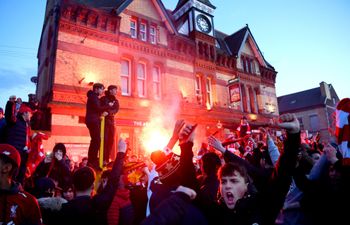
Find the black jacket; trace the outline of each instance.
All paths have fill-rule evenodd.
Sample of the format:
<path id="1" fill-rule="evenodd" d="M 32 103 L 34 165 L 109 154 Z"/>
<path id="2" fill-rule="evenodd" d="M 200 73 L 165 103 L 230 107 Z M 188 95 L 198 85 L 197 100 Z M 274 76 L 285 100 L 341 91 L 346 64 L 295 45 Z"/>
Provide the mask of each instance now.
<path id="1" fill-rule="evenodd" d="M 105 111 L 108 111 L 111 107 L 107 105 L 108 106 L 102 106 L 98 94 L 91 90 L 87 92 L 87 98 L 88 96 L 86 107 L 86 113 L 85 122 L 86 124 L 93 123 L 99 123 L 101 114 Z"/>
<path id="2" fill-rule="evenodd" d="M 64 159 L 60 160 L 61 161 L 56 160 L 54 156 L 52 156 L 53 158 L 51 162 L 47 163 L 46 164 L 45 159 L 42 160 L 37 167 L 32 177 L 36 180 L 42 177 L 49 177 L 58 182 L 58 187 L 63 188 L 71 181 L 71 174 L 68 166 L 65 164 Z"/>
<path id="3" fill-rule="evenodd" d="M 235 209 L 231 210 L 227 209 L 223 210 L 219 208 L 227 208 L 224 204 L 219 206 L 213 207 L 212 214 L 209 216 L 211 224 L 250 224 L 255 223 L 268 225 L 273 224 L 279 212 L 283 205 L 285 198 L 290 186 L 296 163 L 298 150 L 300 145 L 300 134 L 288 134 L 288 138 L 284 144 L 284 150 L 270 176 L 265 182 L 264 188 L 260 189 L 255 193 L 249 190 L 245 197 L 239 200 L 236 204 Z M 248 170 L 253 170 L 257 169 L 248 164 L 244 163 L 247 167 L 248 173 L 255 172 Z M 225 160 L 233 159 L 233 157 L 227 157 L 228 155 L 232 156 L 234 154 L 227 151 L 225 153 Z M 235 160 L 236 163 L 243 163 L 242 161 Z"/>
<path id="4" fill-rule="evenodd" d="M 6 143 L 7 143 L 14 146 L 17 150 L 22 151 L 26 145 L 27 135 L 27 124 L 26 122 L 21 115 L 18 115 L 15 124 L 7 124 L 6 129 Z"/>
<path id="5" fill-rule="evenodd" d="M 109 104 L 110 102 L 114 102 L 113 106 L 112 106 L 107 110 L 108 114 L 106 117 L 106 123 L 108 123 L 112 122 L 113 125 L 114 121 L 114 116 L 119 110 L 119 102 L 114 95 L 110 95 L 108 91 L 106 91 L 104 96 L 100 99 L 102 107 L 109 107 Z"/>
<path id="6" fill-rule="evenodd" d="M 111 204 L 115 194 L 118 187 L 120 175 L 122 170 L 125 153 L 119 152 L 114 163 L 111 173 L 108 179 L 106 187 L 102 191 L 91 198 L 90 196 L 80 196 L 75 198 L 62 206 L 61 215 L 62 220 L 61 224 L 67 224 L 77 225 L 75 224 L 87 225 L 91 224 L 92 225 L 98 224 L 100 225 L 107 224 L 107 211 Z"/>
<path id="7" fill-rule="evenodd" d="M 191 224 L 200 225 L 206 225 L 207 221 L 206 219 L 199 209 L 194 206 L 191 202 L 189 196 L 183 193 L 177 192 L 179 193 L 171 194 L 168 198 L 161 202 L 159 206 L 155 208 L 154 212 L 141 223 L 143 225 L 193 225 Z"/>

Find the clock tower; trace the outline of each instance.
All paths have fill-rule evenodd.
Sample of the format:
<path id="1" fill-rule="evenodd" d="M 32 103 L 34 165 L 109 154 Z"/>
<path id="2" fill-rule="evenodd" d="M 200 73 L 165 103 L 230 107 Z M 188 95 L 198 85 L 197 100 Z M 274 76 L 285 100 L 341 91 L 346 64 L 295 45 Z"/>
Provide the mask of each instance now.
<path id="1" fill-rule="evenodd" d="M 188 36 L 195 31 L 214 37 L 214 31 L 213 14 L 216 7 L 211 4 L 209 0 L 179 0 L 178 4 L 173 12 L 173 16 L 176 22 L 176 25 L 179 33 Z"/>

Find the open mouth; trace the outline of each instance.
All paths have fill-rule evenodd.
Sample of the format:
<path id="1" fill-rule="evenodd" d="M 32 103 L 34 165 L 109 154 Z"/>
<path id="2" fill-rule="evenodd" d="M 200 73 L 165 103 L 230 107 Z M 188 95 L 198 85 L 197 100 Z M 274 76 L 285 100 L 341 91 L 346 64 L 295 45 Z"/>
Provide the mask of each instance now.
<path id="1" fill-rule="evenodd" d="M 226 194 L 227 204 L 231 205 L 234 204 L 234 197 L 232 193 L 231 192 L 227 192 Z"/>

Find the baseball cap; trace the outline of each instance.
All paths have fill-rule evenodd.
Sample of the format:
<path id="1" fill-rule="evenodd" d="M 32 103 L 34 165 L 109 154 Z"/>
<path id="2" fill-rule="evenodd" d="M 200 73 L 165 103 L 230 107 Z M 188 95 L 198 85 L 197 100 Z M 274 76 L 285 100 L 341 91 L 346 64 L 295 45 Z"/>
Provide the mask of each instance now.
<path id="1" fill-rule="evenodd" d="M 7 158 L 11 159 L 12 162 L 18 167 L 19 167 L 21 162 L 21 158 L 19 153 L 16 148 L 11 145 L 7 144 L 0 144 L 0 155 L 3 156 L 7 157 Z"/>

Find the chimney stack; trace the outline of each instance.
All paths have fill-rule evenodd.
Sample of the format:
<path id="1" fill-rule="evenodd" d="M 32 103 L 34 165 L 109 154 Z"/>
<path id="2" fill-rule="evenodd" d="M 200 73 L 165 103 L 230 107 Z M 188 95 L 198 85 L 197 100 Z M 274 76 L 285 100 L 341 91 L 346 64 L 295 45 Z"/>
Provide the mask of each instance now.
<path id="1" fill-rule="evenodd" d="M 326 82 L 322 81 L 320 84 L 321 95 L 327 98 L 327 99 L 331 99 L 330 89 L 328 84 Z"/>

